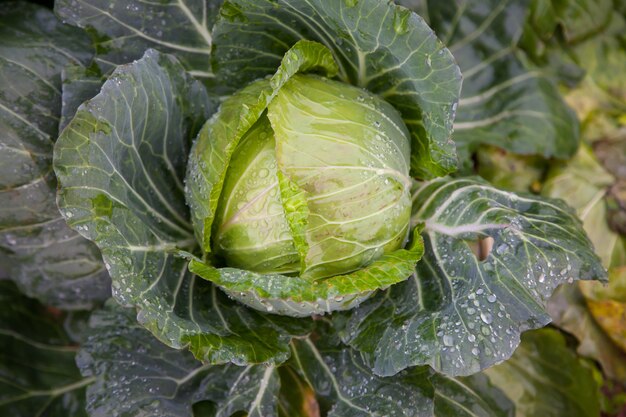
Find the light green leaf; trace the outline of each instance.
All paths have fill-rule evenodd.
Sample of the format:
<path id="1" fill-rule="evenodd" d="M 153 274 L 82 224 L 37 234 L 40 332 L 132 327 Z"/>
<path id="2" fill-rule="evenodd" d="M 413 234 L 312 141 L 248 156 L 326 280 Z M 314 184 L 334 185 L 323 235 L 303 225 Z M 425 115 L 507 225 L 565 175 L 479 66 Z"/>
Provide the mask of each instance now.
<path id="1" fill-rule="evenodd" d="M 345 346 L 335 343 L 330 333 L 322 332 L 317 344 L 310 338 L 292 341 L 292 357 L 290 364 L 315 391 L 319 397 L 329 405 L 328 417 L 364 417 L 369 416 L 402 417 L 433 416 L 432 388 L 428 380 L 429 370 L 425 367 L 410 369 L 392 377 L 384 378 L 374 375 L 363 361 L 358 352 Z"/>
<path id="2" fill-rule="evenodd" d="M 57 0 L 55 4 L 55 11 L 65 22 L 85 29 L 91 34 L 96 50 L 95 61 L 105 73 L 114 69 L 116 65 L 131 62 L 142 57 L 146 49 L 155 48 L 164 52 L 174 54 L 191 74 L 201 79 L 212 79 L 210 60 L 212 41 L 211 28 L 221 2 L 217 0 L 169 0 L 154 2 L 135 0 L 126 1 L 114 0 Z"/>
<path id="3" fill-rule="evenodd" d="M 12 282 L 4 280 L 0 282 L 0 348 L 0 416 L 16 416 L 81 417 L 85 416 L 85 387 L 93 382 L 93 378 L 82 378 L 74 362 L 77 348 L 64 330 L 62 320 L 53 316 L 47 309 L 36 301 L 22 296 Z"/>
<path id="4" fill-rule="evenodd" d="M 276 274 L 261 274 L 246 270 L 231 268 L 216 268 L 194 259 L 189 263 L 191 271 L 223 288 L 228 294 L 246 304 L 260 310 L 297 317 L 304 317 L 313 314 L 322 314 L 351 308 L 368 298 L 375 290 L 387 288 L 392 285 L 405 280 L 410 276 L 416 263 L 421 257 L 424 249 L 422 240 L 419 235 L 420 229 L 416 227 L 412 241 L 405 249 L 399 249 L 383 256 L 369 265 L 353 273 L 331 277 L 324 280 L 314 281 L 297 276 L 293 277 Z"/>
<path id="5" fill-rule="evenodd" d="M 186 197 L 191 211 L 196 237 L 201 244 L 204 253 L 211 253 L 212 228 L 230 160 L 241 139 L 258 120 L 283 85 L 295 74 L 302 71 L 319 71 L 329 76 L 336 74 L 337 66 L 329 52 L 324 46 L 315 42 L 300 41 L 284 56 L 271 79 L 258 81 L 247 86 L 231 96 L 222 103 L 219 110 L 202 128 L 192 148 L 187 169 L 186 187 Z"/>
<path id="6" fill-rule="evenodd" d="M 298 184 L 280 170 L 276 171 L 280 193 L 279 198 L 284 214 L 284 218 L 288 226 L 291 233 L 291 239 L 290 243 L 297 253 L 297 261 L 298 269 L 295 271 L 302 274 L 306 266 L 304 261 L 310 246 L 306 238 L 306 232 L 308 224 L 308 220 L 311 213 L 307 201 L 307 195 L 306 191 L 299 187 Z"/>
<path id="7" fill-rule="evenodd" d="M 550 319 L 544 308 L 546 300 L 560 283 L 577 279 L 606 279 L 606 273 L 575 215 L 562 202 L 529 195 L 518 195 L 496 189 L 479 179 L 455 179 L 440 179 L 422 184 L 414 195 L 414 222 L 424 222 L 425 253 L 412 278 L 365 302 L 360 307 L 335 320 L 343 328 L 342 336 L 347 343 L 362 351 L 377 374 L 391 375 L 409 366 L 427 364 L 448 375 L 467 375 L 507 359 L 518 345 L 520 332 L 545 325 Z M 471 252 L 470 243 L 486 238 L 493 239 L 493 249 L 482 262 Z"/>
<path id="8" fill-rule="evenodd" d="M 306 240 L 300 276 L 312 280 L 319 280 L 357 270 L 367 265 L 384 253 L 388 253 L 403 246 L 408 235 L 411 209 L 410 192 L 412 181 L 409 176 L 410 154 L 410 137 L 398 112 L 386 102 L 365 90 L 312 76 L 295 76 L 284 86 L 268 108 L 268 116 L 275 135 L 276 161 L 279 170 L 288 178 L 295 189 L 303 192 L 302 199 L 306 202 L 307 215 L 303 229 Z M 289 203 L 285 205 L 288 220 L 291 211 Z"/>
<path id="9" fill-rule="evenodd" d="M 187 170 L 187 200 L 190 207 L 196 235 L 206 253 L 211 252 L 212 229 L 229 162 L 240 141 L 257 122 L 268 105 L 286 82 L 298 72 L 318 70 L 331 77 L 337 72 L 337 66 L 329 52 L 323 45 L 308 41 L 300 41 L 291 48 L 270 80 L 255 82 L 240 90 L 224 102 L 216 115 L 204 125 L 192 149 Z"/>
<path id="10" fill-rule="evenodd" d="M 188 352 L 183 352 L 169 348 L 161 343 L 135 321 L 134 310 L 123 308 L 110 301 L 103 309 L 95 312 L 91 317 L 85 341 L 77 357 L 77 362 L 83 375 L 96 381 L 87 388 L 87 411 L 93 416 L 108 416 L 129 417 L 143 415 L 154 417 L 193 417 L 192 405 L 201 401 L 209 401 L 215 404 L 215 417 L 228 417 L 238 411 L 246 411 L 248 416 L 265 416 L 276 415 L 276 397 L 279 387 L 278 374 L 275 367 L 271 366 L 202 365 Z"/>
<path id="11" fill-rule="evenodd" d="M 441 374 L 431 375 L 430 380 L 434 387 L 434 416 L 439 417 L 512 417 L 516 414 L 514 405 L 508 397 L 499 389 L 493 385 L 485 375 L 481 373 L 466 377 L 451 378 Z"/>
<path id="12" fill-rule="evenodd" d="M 324 1 L 268 1 L 235 0 L 226 2 L 214 29 L 214 49 L 213 62 L 218 84 L 235 89 L 273 72 L 280 63 L 282 56 L 293 44 L 302 39 L 314 40 L 323 44 L 331 51 L 339 66 L 339 77 L 342 81 L 365 88 L 393 105 L 401 114 L 412 135 L 412 174 L 427 178 L 444 175 L 456 169 L 455 145 L 450 140 L 452 122 L 460 88 L 460 73 L 450 54 L 420 17 L 406 9 L 392 3 L 375 0 L 346 1 L 330 4 Z"/>
<path id="13" fill-rule="evenodd" d="M 69 224 L 83 235 L 97 242 L 113 280 L 113 293 L 118 302 L 139 307 L 138 321 L 166 344 L 176 348 L 189 347 L 198 358 L 211 363 L 281 362 L 287 358 L 290 332 L 304 333 L 308 323 L 288 321 L 281 317 L 267 318 L 229 300 L 210 284 L 187 272 L 187 262 L 172 252 L 178 248 L 193 250 L 195 243 L 183 195 L 183 178 L 191 139 L 214 107 L 201 84 L 190 77 L 174 57 L 149 50 L 141 60 L 118 68 L 103 86 L 99 95 L 82 105 L 59 139 L 55 151 L 55 169 L 60 180 L 59 205 Z"/>
<path id="14" fill-rule="evenodd" d="M 558 331 L 551 329 L 542 329 L 525 333 L 522 337 L 522 342 L 512 357 L 507 361 L 486 371 L 486 373 L 494 384 L 508 395 L 516 405 L 516 417 L 544 416 L 549 417 L 589 417 L 600 416 L 600 394 L 599 387 L 590 365 L 585 363 L 567 348 L 564 337 Z"/>
<path id="15" fill-rule="evenodd" d="M 523 28 L 528 0 L 491 0 L 487 1 L 467 0 L 462 2 L 428 1 L 429 22 L 457 60 L 464 78 L 462 93 L 454 126 L 454 140 L 461 156 L 461 164 L 465 163 L 469 152 L 473 152 L 478 144 L 490 144 L 518 154 L 535 154 L 547 157 L 568 158 L 574 154 L 578 146 L 579 136 L 578 122 L 573 112 L 565 105 L 557 88 L 548 78 L 536 70 L 527 69 L 518 55 L 517 46 Z"/>
<path id="16" fill-rule="evenodd" d="M 52 170 L 52 150 L 58 131 L 62 100 L 61 71 L 67 65 L 82 65 L 90 59 L 91 51 L 87 37 L 77 29 L 63 26 L 47 8 L 20 2 L 5 2 L 0 7 L 0 77 L 3 87 L 0 92 L 0 220 L 0 256 L 8 266 L 9 275 L 25 293 L 48 304 L 67 309 L 89 308 L 95 303 L 108 298 L 110 291 L 110 283 L 97 248 L 67 227 L 56 206 L 56 179 Z"/>

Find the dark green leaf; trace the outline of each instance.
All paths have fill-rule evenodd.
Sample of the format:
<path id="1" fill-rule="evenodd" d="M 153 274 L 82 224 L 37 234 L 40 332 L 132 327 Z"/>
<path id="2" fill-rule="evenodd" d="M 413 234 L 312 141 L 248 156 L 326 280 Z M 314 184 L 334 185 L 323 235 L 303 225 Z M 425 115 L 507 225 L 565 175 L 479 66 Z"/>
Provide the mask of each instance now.
<path id="1" fill-rule="evenodd" d="M 472 152 L 478 144 L 490 144 L 518 154 L 536 154 L 548 157 L 567 158 L 573 155 L 577 148 L 579 135 L 578 122 L 572 111 L 564 103 L 555 85 L 538 71 L 526 69 L 518 55 L 517 44 L 523 28 L 528 1 L 520 0 L 468 0 L 462 2 L 430 1 L 428 10 L 431 24 L 453 54 L 459 64 L 464 78 L 462 94 L 454 126 L 454 138 L 461 156 L 461 163 L 467 163 L 468 152 Z"/>
<path id="2" fill-rule="evenodd" d="M 292 341 L 292 355 L 291 364 L 320 397 L 332 405 L 327 417 L 383 416 L 387 417 L 402 416 L 431 416 L 433 411 L 432 388 L 428 382 L 429 370 L 425 367 L 406 370 L 392 377 L 385 378 L 374 375 L 364 362 L 359 352 L 342 345 L 333 345 L 331 335 L 323 333 L 318 346 L 310 338 Z"/>
<path id="3" fill-rule="evenodd" d="M 201 364 L 188 352 L 174 350 L 162 344 L 147 331 L 136 323 L 133 310 L 121 307 L 110 301 L 104 309 L 95 312 L 90 319 L 90 327 L 86 333 L 86 340 L 77 357 L 77 362 L 83 375 L 96 380 L 87 390 L 87 409 L 92 416 L 111 416 L 126 417 L 146 415 L 153 417 L 193 417 L 192 404 L 202 401 L 209 401 L 216 404 L 216 417 L 228 417 L 238 411 L 246 411 L 248 416 L 265 416 L 276 415 L 276 397 L 279 386 L 278 374 L 274 367 L 256 366 L 241 367 L 233 365 L 214 366 Z"/>
<path id="4" fill-rule="evenodd" d="M 331 3 L 319 0 L 309 1 L 232 0 L 225 3 L 214 30 L 215 49 L 213 59 L 218 85 L 238 89 L 254 80 L 274 72 L 286 51 L 300 39 L 314 40 L 328 46 L 339 65 L 339 78 L 343 81 L 365 88 L 385 99 L 401 113 L 412 135 L 412 171 L 414 175 L 431 178 L 455 171 L 456 157 L 450 134 L 460 87 L 460 73 L 449 52 L 420 17 L 404 8 L 391 3 L 374 0 L 346 1 Z"/>
<path id="5" fill-rule="evenodd" d="M 76 65 L 69 65 L 63 69 L 62 76 L 62 99 L 61 118 L 59 126 L 59 133 L 64 129 L 74 116 L 80 104 L 98 94 L 105 79 L 97 68 L 88 68 Z"/>
<path id="6" fill-rule="evenodd" d="M 11 416 L 85 417 L 85 386 L 93 382 L 93 378 L 82 378 L 74 362 L 76 353 L 78 349 L 64 331 L 61 319 L 55 317 L 43 306 L 36 301 L 21 295 L 13 283 L 5 280 L 0 282 L 0 365 L 0 415 Z"/>
<path id="7" fill-rule="evenodd" d="M 92 36 L 96 51 L 95 60 L 105 73 L 119 65 L 141 58 L 147 48 L 156 48 L 164 52 L 175 54 L 190 73 L 198 78 L 211 78 L 210 57 L 212 41 L 211 28 L 221 0 L 183 0 L 147 1 L 135 0 L 127 1 L 113 0 L 57 0 L 55 4 L 55 11 L 65 22 L 87 29 Z"/>
<path id="8" fill-rule="evenodd" d="M 139 307 L 139 321 L 165 343 L 176 348 L 188 346 L 197 357 L 211 363 L 279 362 L 288 358 L 289 332 L 301 333 L 306 331 L 307 321 L 294 322 L 281 317 L 265 317 L 229 300 L 210 284 L 190 274 L 185 260 L 174 255 L 172 251 L 178 248 L 193 250 L 195 243 L 183 194 L 183 179 L 190 141 L 213 108 L 202 85 L 188 76 L 175 58 L 149 49 L 141 60 L 118 68 L 103 86 L 100 94 L 82 105 L 59 139 L 55 151 L 55 167 L 61 183 L 59 205 L 69 224 L 100 247 L 112 278 L 114 295 L 120 303 Z"/>
<path id="9" fill-rule="evenodd" d="M 609 25 L 613 11 L 613 2 L 609 0 L 532 0 L 529 6 L 529 11 L 520 45 L 532 58 L 544 61 L 548 52 L 557 48 L 563 49 L 568 44 L 574 44 L 590 37 L 605 29 Z"/>
<path id="10" fill-rule="evenodd" d="M 575 43 L 594 35 L 607 27 L 612 17 L 613 9 L 613 1 L 609 0 L 571 0 L 567 1 L 559 0 L 551 0 L 554 8 L 555 18 L 558 23 L 561 27 L 563 36 L 566 42 L 571 43 Z M 538 1 L 534 0 L 535 4 Z"/>
<path id="11" fill-rule="evenodd" d="M 519 155 L 513 154 L 493 146 L 480 146 L 476 153 L 476 170 L 479 175 L 484 178 L 496 187 L 509 191 L 520 192 L 538 192 L 541 185 L 541 181 L 548 167 L 548 160 L 538 156 Z"/>
<path id="12" fill-rule="evenodd" d="M 416 274 L 405 283 L 397 284 L 336 321 L 343 329 L 343 337 L 347 343 L 363 352 L 377 374 L 389 376 L 411 365 L 428 364 L 437 370 L 450 375 L 469 375 L 508 358 L 518 345 L 521 331 L 546 325 L 550 319 L 544 308 L 545 302 L 559 283 L 579 279 L 606 279 L 606 273 L 575 215 L 561 202 L 528 195 L 519 195 L 498 190 L 477 179 L 440 179 L 423 184 L 414 195 L 414 222 L 424 222 L 425 254 L 416 267 Z M 468 243 L 486 238 L 493 239 L 493 250 L 482 261 L 473 254 Z"/>
<path id="13" fill-rule="evenodd" d="M 440 374 L 435 374 L 429 378 L 435 389 L 434 416 L 439 417 L 515 417 L 515 406 L 504 393 L 492 384 L 484 374 L 477 374 L 467 377 L 450 378 Z"/>
<path id="14" fill-rule="evenodd" d="M 281 387 L 279 395 L 279 417 L 320 417 L 320 409 L 315 392 L 296 372 L 291 366 L 283 366 L 279 368 L 279 373 L 281 381 Z"/>
<path id="15" fill-rule="evenodd" d="M 67 227 L 56 206 L 56 179 L 52 171 L 52 148 L 57 135 L 61 108 L 61 71 L 67 64 L 78 65 L 86 63 L 92 57 L 88 39 L 77 29 L 63 26 L 48 9 L 26 3 L 8 2 L 0 5 L 0 79 L 3 86 L 0 92 L 0 217 L 0 257 L 6 257 L 9 275 L 25 293 L 54 306 L 70 309 L 89 308 L 94 303 L 107 298 L 110 293 L 110 283 L 97 248 Z"/>
<path id="16" fill-rule="evenodd" d="M 516 417 L 533 417 L 537 416 L 548 417 L 595 417 L 600 416 L 600 396 L 599 387 L 591 368 L 567 348 L 564 337 L 557 331 L 552 329 L 542 329 L 525 333 L 522 337 L 522 342 L 512 357 L 507 361 L 486 371 L 486 373 L 494 384 L 508 395 L 516 403 Z"/>

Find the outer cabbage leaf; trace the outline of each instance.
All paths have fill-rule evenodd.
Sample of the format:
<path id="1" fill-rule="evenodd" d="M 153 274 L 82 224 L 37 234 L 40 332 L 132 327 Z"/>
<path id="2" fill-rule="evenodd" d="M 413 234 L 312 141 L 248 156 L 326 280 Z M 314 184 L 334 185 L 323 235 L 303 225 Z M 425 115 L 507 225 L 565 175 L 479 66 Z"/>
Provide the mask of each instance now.
<path id="1" fill-rule="evenodd" d="M 523 417 L 543 416 L 548 417 L 570 416 L 575 417 L 600 417 L 600 391 L 592 367 L 579 358 L 567 347 L 563 335 L 553 329 L 540 329 L 535 331 L 525 333 L 522 337 L 522 343 L 510 359 L 499 365 L 489 369 L 486 373 L 495 385 L 507 394 L 516 405 L 516 416 Z"/>
<path id="2" fill-rule="evenodd" d="M 210 58 L 212 43 L 211 28 L 221 0 L 179 0 L 151 1 L 133 0 L 129 1 L 115 0 L 57 0 L 55 4 L 55 11 L 65 22 L 86 29 L 92 36 L 96 52 L 95 61 L 104 72 L 112 70 L 119 64 L 124 64 L 140 58 L 148 48 L 156 48 L 164 52 L 175 54 L 190 73 L 198 78 L 208 79 L 214 76 L 210 71 Z"/>
<path id="3" fill-rule="evenodd" d="M 492 0 L 486 1 L 466 0 L 461 2 L 428 1 L 428 13 L 431 25 L 453 54 L 460 66 L 464 79 L 463 89 L 455 122 L 453 138 L 457 145 L 462 164 L 478 144 L 490 144 L 518 154 L 538 154 L 546 157 L 569 158 L 576 152 L 579 139 L 578 121 L 572 111 L 565 105 L 557 88 L 546 76 L 535 70 L 527 69 L 518 55 L 517 46 L 523 28 L 528 0 Z"/>
<path id="4" fill-rule="evenodd" d="M 321 0 L 305 1 L 234 0 L 225 2 L 213 32 L 215 49 L 212 60 L 218 83 L 232 90 L 273 72 L 279 64 L 284 53 L 298 40 L 308 39 L 320 42 L 330 49 L 339 67 L 338 75 L 341 80 L 364 88 L 380 96 L 395 107 L 402 115 L 412 135 L 412 175 L 427 178 L 443 175 L 456 170 L 456 157 L 453 143 L 450 137 L 461 81 L 460 73 L 451 55 L 421 18 L 400 6 L 376 0 L 347 1 L 330 3 Z"/>
<path id="5" fill-rule="evenodd" d="M 192 251 L 195 243 L 183 194 L 183 178 L 191 139 L 214 107 L 201 84 L 191 79 L 174 57 L 149 50 L 142 59 L 132 64 L 118 67 L 95 98 L 83 104 L 58 141 L 55 150 L 55 169 L 60 180 L 59 205 L 69 224 L 100 247 L 113 281 L 113 293 L 118 302 L 139 307 L 139 321 L 165 343 L 176 348 L 188 346 L 197 357 L 211 363 L 278 362 L 287 359 L 289 333 L 306 331 L 306 322 L 295 323 L 280 317 L 268 318 L 230 301 L 210 284 L 191 275 L 187 269 L 187 261 L 174 255 L 173 250 L 181 247 Z"/>
<path id="6" fill-rule="evenodd" d="M 93 378 L 82 378 L 74 362 L 77 347 L 64 330 L 61 318 L 53 316 L 50 311 L 37 302 L 22 295 L 11 281 L 2 280 L 0 284 L 0 301 L 3 307 L 0 311 L 0 405 L 0 414 L 4 416 L 28 416 L 43 415 L 51 417 L 85 416 L 85 387 L 93 382 Z"/>
<path id="7" fill-rule="evenodd" d="M 67 227 L 56 206 L 56 179 L 52 171 L 52 148 L 57 135 L 61 110 L 61 72 L 66 64 L 81 65 L 90 59 L 91 51 L 87 37 L 77 29 L 64 26 L 45 8 L 21 2 L 8 2 L 0 5 L 0 77 L 3 86 L 0 96 L 0 233 L 0 257 L 5 258 L 9 275 L 25 293 L 57 307 L 72 309 L 89 308 L 93 303 L 109 298 L 110 283 L 97 248 Z"/>
<path id="8" fill-rule="evenodd" d="M 441 374 L 435 374 L 431 376 L 430 380 L 435 389 L 434 396 L 434 416 L 439 417 L 449 416 L 458 417 L 515 417 L 515 407 L 511 400 L 499 389 L 491 383 L 484 374 L 479 373 L 468 377 L 451 378 Z"/>
<path id="9" fill-rule="evenodd" d="M 92 98 L 99 93 L 101 87 L 105 80 L 100 71 L 92 66 L 88 67 L 73 65 L 68 65 L 63 70 L 61 74 L 62 82 L 62 96 L 61 119 L 59 125 L 59 135 L 74 116 L 79 106 L 85 101 Z"/>
<path id="10" fill-rule="evenodd" d="M 463 378 L 452 378 L 432 372 L 428 367 L 416 367 L 405 370 L 391 377 L 379 377 L 370 370 L 359 352 L 339 343 L 338 337 L 326 323 L 318 322 L 317 330 L 311 337 L 304 339 L 293 339 L 292 346 L 293 353 L 286 369 L 295 369 L 306 383 L 313 388 L 317 394 L 322 415 L 335 416 L 434 416 L 441 417 L 482 416 L 486 417 L 501 416 L 513 416 L 513 405 L 502 391 L 493 386 L 485 376 L 481 374 Z"/>
<path id="11" fill-rule="evenodd" d="M 279 377 L 275 367 L 269 366 L 204 365 L 196 360 L 190 353 L 172 349 L 162 344 L 147 331 L 136 323 L 133 309 L 125 309 L 110 301 L 104 309 L 95 312 L 91 317 L 84 344 L 78 354 L 77 361 L 83 375 L 96 381 L 87 388 L 87 409 L 91 416 L 112 416 L 127 417 L 143 415 L 154 417 L 191 417 L 195 415 L 192 411 L 193 404 L 202 401 L 211 401 L 215 406 L 215 417 L 228 417 L 238 411 L 244 411 L 249 416 L 263 416 L 276 415 L 276 397 L 279 387 Z"/>
<path id="12" fill-rule="evenodd" d="M 339 343 L 335 335 L 323 330 L 319 335 L 319 339 L 315 342 L 310 338 L 292 341 L 292 358 L 289 363 L 316 393 L 328 410 L 327 417 L 384 416 L 388 417 L 413 416 L 433 416 L 433 389 L 428 380 L 430 371 L 425 367 L 411 369 L 389 378 L 384 378 L 374 375 L 366 365 L 358 352 Z"/>
<path id="13" fill-rule="evenodd" d="M 424 222 L 425 253 L 412 278 L 363 303 L 356 309 L 336 318 L 344 340 L 364 354 L 376 374 L 391 375 L 409 366 L 427 364 L 448 375 L 467 375 L 509 358 L 518 344 L 521 331 L 546 325 L 551 319 L 544 310 L 546 300 L 560 283 L 577 279 L 606 279 L 606 273 L 575 215 L 561 202 L 528 195 L 519 195 L 498 190 L 481 180 L 468 178 L 454 180 L 442 179 L 424 183 L 414 194 L 414 222 Z M 493 249 L 482 262 L 471 252 L 468 242 L 489 237 L 494 240 Z"/>

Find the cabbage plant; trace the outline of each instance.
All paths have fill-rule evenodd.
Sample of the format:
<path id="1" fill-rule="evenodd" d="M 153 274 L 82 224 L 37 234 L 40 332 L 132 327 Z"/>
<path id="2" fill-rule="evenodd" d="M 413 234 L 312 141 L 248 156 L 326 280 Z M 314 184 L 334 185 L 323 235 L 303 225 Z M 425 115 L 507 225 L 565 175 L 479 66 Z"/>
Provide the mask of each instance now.
<path id="1" fill-rule="evenodd" d="M 558 285 L 579 280 L 606 280 L 606 272 L 576 213 L 561 200 L 495 186 L 486 180 L 487 146 L 542 162 L 571 158 L 578 150 L 579 124 L 552 80 L 531 67 L 518 47 L 527 6 L 523 1 L 412 2 L 369 0 L 182 0 L 146 1 L 56 0 L 53 11 L 16 1 L 0 8 L 0 75 L 13 86 L 0 93 L 1 160 L 0 262 L 27 298 L 8 282 L 1 282 L 0 298 L 17 307 L 0 314 L 1 336 L 23 365 L 22 352 L 33 352 L 32 367 L 51 369 L 43 388 L 27 377 L 14 386 L 0 381 L 0 408 L 18 416 L 50 409 L 94 415 L 212 415 L 447 416 L 474 410 L 479 415 L 511 415 L 519 399 L 503 380 L 526 380 L 515 371 L 533 357 L 529 373 L 567 379 L 543 364 L 555 362 L 585 383 L 574 389 L 584 406 L 560 409 L 598 415 L 595 377 L 553 328 L 522 336 L 522 332 L 549 324 L 546 303 Z M 79 313 L 55 313 L 40 324 L 27 311 L 46 311 L 41 303 L 72 311 L 96 307 L 88 321 Z M 536 392 L 557 392 L 536 378 L 530 384 Z M 76 357 L 77 368 L 66 374 L 57 370 Z"/>

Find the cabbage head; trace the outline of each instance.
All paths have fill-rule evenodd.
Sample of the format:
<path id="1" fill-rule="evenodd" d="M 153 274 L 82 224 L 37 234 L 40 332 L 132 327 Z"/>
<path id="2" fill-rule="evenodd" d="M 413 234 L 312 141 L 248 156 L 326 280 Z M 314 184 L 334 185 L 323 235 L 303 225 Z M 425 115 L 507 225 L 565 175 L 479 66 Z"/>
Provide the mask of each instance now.
<path id="1" fill-rule="evenodd" d="M 285 56 L 279 69 L 273 77 L 255 81 L 229 97 L 201 131 L 192 150 L 187 173 L 187 199 L 192 212 L 196 234 L 203 247 L 204 258 L 192 260 L 192 270 L 219 285 L 235 298 L 256 308 L 293 315 L 305 315 L 350 308 L 377 290 L 406 279 L 421 255 L 419 236 L 408 251 L 404 249 L 410 236 L 411 198 L 411 137 L 401 115 L 390 103 L 366 90 L 332 78 L 338 70 L 329 49 L 315 42 L 299 41 Z M 385 279 L 380 280 L 379 268 L 384 268 Z"/>

